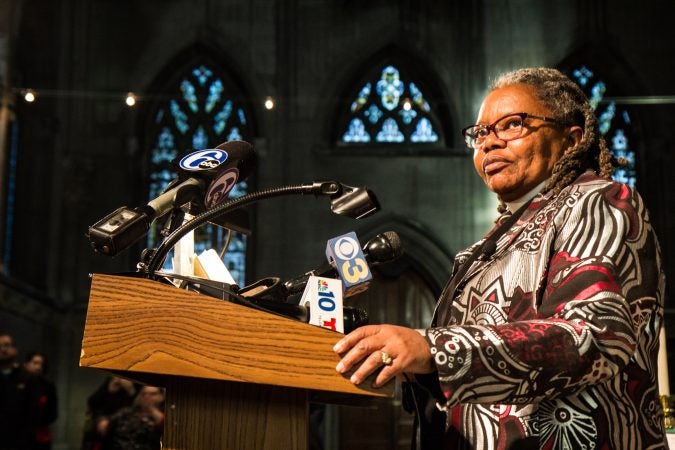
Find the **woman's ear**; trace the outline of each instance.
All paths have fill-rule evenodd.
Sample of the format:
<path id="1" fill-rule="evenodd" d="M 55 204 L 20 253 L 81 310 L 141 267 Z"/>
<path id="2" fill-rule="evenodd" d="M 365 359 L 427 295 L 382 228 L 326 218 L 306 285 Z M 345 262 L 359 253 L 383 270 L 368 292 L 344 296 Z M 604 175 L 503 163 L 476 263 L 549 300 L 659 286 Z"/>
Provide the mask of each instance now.
<path id="1" fill-rule="evenodd" d="M 569 141 L 569 147 L 575 147 L 581 142 L 583 135 L 583 127 L 576 125 L 572 125 L 567 131 L 567 138 Z"/>

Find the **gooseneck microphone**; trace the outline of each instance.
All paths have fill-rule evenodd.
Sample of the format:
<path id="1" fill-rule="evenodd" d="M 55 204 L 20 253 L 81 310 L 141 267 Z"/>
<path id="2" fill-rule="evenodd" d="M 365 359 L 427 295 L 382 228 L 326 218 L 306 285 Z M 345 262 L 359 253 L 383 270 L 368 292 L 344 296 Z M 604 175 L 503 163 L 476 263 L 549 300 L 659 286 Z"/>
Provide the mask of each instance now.
<path id="1" fill-rule="evenodd" d="M 392 261 L 400 257 L 403 251 L 399 235 L 393 231 L 388 231 L 377 235 L 366 243 L 362 249 L 367 262 L 372 265 L 376 265 L 382 263 Z M 300 276 L 284 282 L 283 285 L 286 295 L 289 296 L 302 292 L 311 276 L 326 277 L 336 277 L 338 273 L 334 263 L 325 263 L 325 264 Z"/>
<path id="2" fill-rule="evenodd" d="M 352 187 L 333 180 L 330 181 L 317 181 L 300 185 L 277 187 L 247 194 L 241 197 L 230 199 L 200 214 L 190 221 L 182 225 L 170 233 L 158 247 L 152 253 L 147 262 L 143 262 L 141 270 L 151 275 L 158 270 L 170 250 L 185 234 L 206 222 L 238 208 L 265 199 L 290 195 L 310 195 L 331 197 L 331 209 L 334 213 L 358 219 L 366 218 L 379 210 L 379 203 L 374 193 L 365 187 Z"/>
<path id="3" fill-rule="evenodd" d="M 88 236 L 94 251 L 109 256 L 114 256 L 137 242 L 146 235 L 152 222 L 172 210 L 186 206 L 191 214 L 197 214 L 208 208 L 223 202 L 236 183 L 247 178 L 255 164 L 255 155 L 252 145 L 244 141 L 228 141 L 212 149 L 194 151 L 174 162 L 178 176 L 165 191 L 146 205 L 134 208 L 123 206 L 89 227 Z"/>

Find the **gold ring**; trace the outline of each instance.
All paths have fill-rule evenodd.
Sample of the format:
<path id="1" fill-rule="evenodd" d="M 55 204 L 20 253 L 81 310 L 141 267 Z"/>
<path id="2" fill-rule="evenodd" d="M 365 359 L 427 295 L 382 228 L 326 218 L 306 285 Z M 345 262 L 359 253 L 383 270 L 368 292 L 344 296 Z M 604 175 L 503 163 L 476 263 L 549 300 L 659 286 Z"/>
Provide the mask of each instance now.
<path id="1" fill-rule="evenodd" d="M 388 366 L 392 364 L 393 360 L 391 356 L 387 353 L 383 351 L 381 351 L 381 360 L 384 365 Z"/>

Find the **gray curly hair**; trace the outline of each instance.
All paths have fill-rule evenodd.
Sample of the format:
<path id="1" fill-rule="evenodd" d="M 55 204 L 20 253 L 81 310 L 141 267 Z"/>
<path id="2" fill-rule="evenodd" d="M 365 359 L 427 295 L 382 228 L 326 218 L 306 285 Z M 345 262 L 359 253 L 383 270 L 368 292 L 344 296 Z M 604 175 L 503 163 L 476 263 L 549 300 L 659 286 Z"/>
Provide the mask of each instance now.
<path id="1" fill-rule="evenodd" d="M 582 139 L 574 148 L 564 154 L 555 165 L 544 192 L 552 191 L 555 195 L 570 184 L 583 172 L 590 169 L 603 178 L 610 179 L 617 164 L 621 164 L 612 155 L 599 131 L 597 118 L 588 98 L 577 84 L 557 69 L 547 68 L 524 68 L 500 75 L 490 86 L 489 91 L 517 84 L 532 86 L 538 99 L 547 107 L 556 118 L 569 125 L 580 125 L 583 129 Z"/>

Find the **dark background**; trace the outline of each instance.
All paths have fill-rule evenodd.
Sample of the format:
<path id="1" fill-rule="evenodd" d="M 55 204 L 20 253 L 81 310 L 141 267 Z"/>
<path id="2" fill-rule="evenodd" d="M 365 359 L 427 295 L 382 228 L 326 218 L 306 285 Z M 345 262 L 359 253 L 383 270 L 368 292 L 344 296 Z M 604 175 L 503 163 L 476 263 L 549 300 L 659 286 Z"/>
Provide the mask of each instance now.
<path id="1" fill-rule="evenodd" d="M 236 85 L 252 115 L 253 141 L 259 157 L 252 188 L 268 188 L 331 178 L 375 191 L 383 211 L 360 222 L 332 215 L 324 199 L 283 198 L 264 201 L 251 210 L 253 226 L 246 277 L 250 281 L 269 276 L 292 277 L 321 264 L 326 240 L 353 229 L 365 239 L 387 229 L 400 232 L 407 254 L 398 264 L 377 272 L 377 282 L 358 304 L 369 309 L 370 319 L 423 327 L 448 272 L 454 254 L 484 235 L 496 216 L 496 200 L 475 174 L 469 153 L 464 150 L 459 130 L 474 120 L 488 82 L 501 72 L 525 66 L 551 66 L 565 69 L 585 63 L 601 75 L 608 85 L 607 95 L 627 102 L 636 129 L 637 187 L 644 197 L 660 239 L 668 278 L 675 279 L 675 210 L 673 170 L 675 156 L 675 42 L 670 34 L 675 16 L 675 1 L 516 0 L 512 1 L 198 0 L 0 0 L 0 87 L 4 90 L 0 120 L 3 255 L 11 248 L 11 259 L 3 265 L 0 289 L 0 327 L 15 334 L 21 353 L 37 348 L 49 353 L 60 398 L 60 418 L 54 428 L 58 449 L 78 449 L 86 396 L 99 384 L 102 373 L 77 367 L 91 273 L 133 270 L 139 258 L 140 246 L 111 259 L 93 253 L 84 234 L 89 226 L 121 205 L 139 205 L 147 201 L 150 109 L 142 100 L 132 109 L 122 103 L 124 92 L 154 93 L 191 63 L 203 57 L 218 64 Z M 388 60 L 428 85 L 445 137 L 441 146 L 336 146 L 341 114 L 364 74 Z M 369 412 L 355 421 L 356 410 L 329 408 L 325 422 L 331 434 L 326 448 L 406 448 L 409 419 L 396 404 L 386 404 L 379 413 Z M 43 92 L 36 103 L 24 103 L 17 91 L 28 86 Z M 9 154 L 16 151 L 15 179 L 9 179 Z M 666 298 L 668 325 L 673 322 L 671 309 L 672 285 Z M 267 96 L 274 97 L 277 107 L 269 112 L 262 105 Z M 16 194 L 13 206 L 4 199 L 11 183 Z M 14 223 L 7 225 L 6 215 L 11 209 Z"/>

